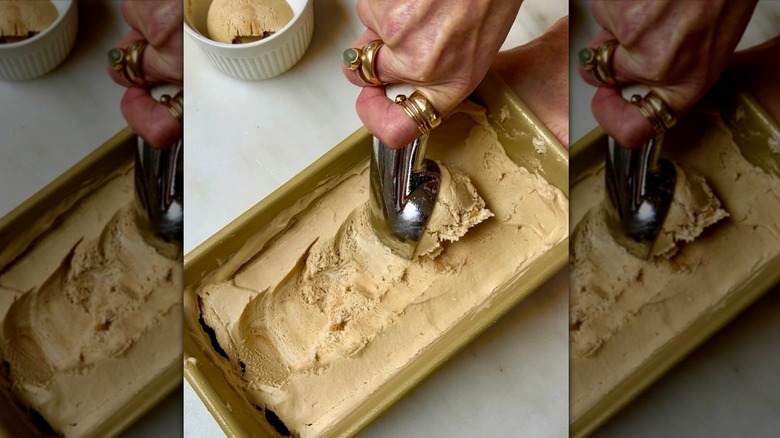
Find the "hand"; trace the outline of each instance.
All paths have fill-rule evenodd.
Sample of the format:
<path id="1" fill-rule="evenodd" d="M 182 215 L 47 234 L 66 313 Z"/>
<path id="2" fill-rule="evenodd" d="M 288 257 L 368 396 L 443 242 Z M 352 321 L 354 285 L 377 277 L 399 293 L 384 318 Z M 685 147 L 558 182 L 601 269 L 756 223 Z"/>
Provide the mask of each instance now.
<path id="1" fill-rule="evenodd" d="M 645 84 L 666 102 L 678 117 L 683 114 L 707 92 L 721 74 L 743 33 L 758 0 L 705 0 L 689 1 L 659 0 L 615 1 L 595 0 L 592 8 L 595 21 L 604 28 L 591 42 L 589 46 L 595 48 L 605 41 L 615 40 L 619 43 L 612 56 L 612 73 L 620 84 Z M 655 135 L 653 129 L 637 108 L 622 97 L 619 88 L 600 86 L 593 98 L 592 109 L 595 118 L 606 132 L 627 148 L 638 147 Z M 579 74 L 593 86 L 599 85 L 587 71 L 579 67 Z"/>
<path id="2" fill-rule="evenodd" d="M 567 16 L 559 19 L 539 37 L 523 45 L 507 51 L 499 52 L 493 65 L 494 70 L 500 75 L 530 109 L 568 150 L 569 144 L 569 74 L 568 70 L 569 44 L 569 21 Z"/>
<path id="3" fill-rule="evenodd" d="M 729 64 L 729 71 L 734 74 L 758 101 L 761 105 L 777 123 L 780 123 L 780 62 L 776 61 L 780 58 L 780 34 L 760 45 L 735 53 Z"/>
<path id="4" fill-rule="evenodd" d="M 443 117 L 473 91 L 485 75 L 507 35 L 523 0 L 450 0 L 445 2 L 438 0 L 411 0 L 402 2 L 387 0 L 358 0 L 357 7 L 358 16 L 367 29 L 352 46 L 359 48 L 374 39 L 382 39 L 385 44 L 376 52 L 375 71 L 379 80 L 385 83 L 408 83 L 424 94 Z M 368 129 L 388 146 L 396 148 L 403 147 L 419 135 L 417 126 L 401 107 L 385 96 L 384 87 L 366 86 L 354 72 L 342 67 L 344 75 L 353 83 L 363 88 L 356 102 L 356 112 Z"/>
<path id="5" fill-rule="evenodd" d="M 181 86 L 183 82 L 183 33 L 182 29 L 183 17 L 182 4 L 180 0 L 124 0 L 121 9 L 124 19 L 132 27 L 127 35 L 118 43 L 117 47 L 126 47 L 135 41 L 146 40 L 149 44 L 143 51 L 140 62 L 143 72 L 143 78 L 149 85 L 162 84 L 171 84 Z M 154 147 L 163 148 L 173 144 L 183 135 L 182 123 L 174 118 L 166 107 L 152 97 L 149 88 L 130 83 L 118 72 L 107 66 L 107 71 L 114 81 L 121 85 L 128 87 L 120 104 L 121 111 L 131 128 Z"/>

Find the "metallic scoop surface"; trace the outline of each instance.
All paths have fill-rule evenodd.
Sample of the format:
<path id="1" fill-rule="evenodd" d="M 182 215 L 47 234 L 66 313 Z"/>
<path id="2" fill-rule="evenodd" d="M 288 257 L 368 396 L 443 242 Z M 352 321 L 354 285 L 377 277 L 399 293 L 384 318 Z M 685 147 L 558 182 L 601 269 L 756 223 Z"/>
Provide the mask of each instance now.
<path id="1" fill-rule="evenodd" d="M 166 257 L 174 259 L 180 255 L 183 238 L 183 139 L 164 149 L 154 148 L 139 136 L 136 152 L 134 171 L 134 221 L 144 240 Z M 165 93 L 175 94 L 178 88 L 171 86 L 158 86 L 151 90 L 153 97 L 158 98 Z"/>
<path id="2" fill-rule="evenodd" d="M 136 225 L 147 243 L 153 246 L 162 254 L 170 258 L 178 257 L 183 239 L 183 139 L 166 149 L 157 149 L 152 147 L 139 137 L 135 163 L 135 195 L 133 200 Z"/>
<path id="3" fill-rule="evenodd" d="M 610 138 L 607 155 L 605 172 L 606 192 L 605 200 L 607 227 L 614 239 L 634 256 L 644 259 L 649 259 L 654 244 L 662 228 L 672 202 L 676 179 L 675 169 L 671 162 L 659 159 L 663 135 L 651 140 L 640 148 L 634 149 L 626 149 Z"/>
<path id="4" fill-rule="evenodd" d="M 660 134 L 637 149 L 628 149 L 623 147 L 610 137 L 607 152 L 605 174 L 606 191 L 605 204 L 607 228 L 614 239 L 636 257 L 647 260 L 650 256 L 652 249 L 664 223 L 673 199 L 676 180 L 676 172 L 672 163 L 660 158 L 664 135 Z M 622 89 L 623 97 L 640 92 L 643 94 L 650 90 L 637 86 Z"/>
<path id="5" fill-rule="evenodd" d="M 370 167 L 370 192 L 369 197 L 371 226 L 378 239 L 396 254 L 407 259 L 412 259 L 416 248 L 428 223 L 438 196 L 441 182 L 441 174 L 438 165 L 432 160 L 424 158 L 429 134 L 424 134 L 402 149 L 390 149 L 374 136 Z M 400 94 L 410 95 L 414 90 L 390 85 L 385 89 L 388 97 Z"/>

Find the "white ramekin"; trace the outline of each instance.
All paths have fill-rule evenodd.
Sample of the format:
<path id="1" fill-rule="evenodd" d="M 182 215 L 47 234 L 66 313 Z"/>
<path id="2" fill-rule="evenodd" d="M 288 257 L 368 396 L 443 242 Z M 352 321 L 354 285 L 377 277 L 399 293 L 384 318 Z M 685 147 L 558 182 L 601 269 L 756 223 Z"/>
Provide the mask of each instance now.
<path id="1" fill-rule="evenodd" d="M 0 79 L 9 80 L 28 80 L 42 76 L 56 68 L 69 54 L 75 42 L 78 29 L 78 9 L 76 0 L 52 0 L 58 13 L 57 19 L 47 28 L 33 37 L 14 43 L 0 44 Z"/>
<path id="2" fill-rule="evenodd" d="M 229 76 L 244 80 L 264 80 L 280 75 L 295 65 L 302 57 L 306 51 L 312 38 L 314 23 L 312 0 L 287 0 L 294 13 L 293 19 L 275 34 L 256 42 L 243 44 L 227 44 L 214 41 L 209 38 L 206 24 L 208 9 L 213 0 L 190 0 L 185 3 L 185 32 L 203 51 L 214 66 L 220 71 Z"/>

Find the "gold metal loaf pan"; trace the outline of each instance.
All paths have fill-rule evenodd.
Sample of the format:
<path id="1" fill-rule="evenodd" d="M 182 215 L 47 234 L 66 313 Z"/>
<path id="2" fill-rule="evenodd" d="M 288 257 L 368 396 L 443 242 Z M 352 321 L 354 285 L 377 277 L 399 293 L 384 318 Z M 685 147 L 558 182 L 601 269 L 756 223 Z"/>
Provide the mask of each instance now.
<path id="1" fill-rule="evenodd" d="M 590 409 L 577 417 L 571 417 L 571 437 L 583 437 L 589 435 L 695 349 L 780 281 L 780 259 L 775 258 L 763 266 L 758 267 L 752 276 L 743 283 L 721 303 L 715 312 L 697 319 L 650 360 L 632 373 Z M 705 99 L 718 107 L 744 157 L 754 165 L 775 176 L 780 178 L 780 158 L 767 147 L 767 139 L 780 139 L 780 127 L 766 112 L 752 96 L 737 87 L 733 80 L 725 77 Z M 603 162 L 607 147 L 607 136 L 600 128 L 596 128 L 572 146 L 572 186 L 592 168 Z"/>
<path id="2" fill-rule="evenodd" d="M 125 128 L 93 152 L 5 216 L 0 219 L 0 273 L 49 229 L 56 226 L 69 209 L 99 186 L 118 169 L 130 166 L 134 159 L 137 137 L 129 128 Z M 181 368 L 175 362 L 148 384 L 125 405 L 103 421 L 85 438 L 115 436 L 132 424 L 181 384 Z M 30 428 L 25 415 L 20 412 L 12 402 L 0 394 L 0 436 L 30 436 Z"/>
<path id="3" fill-rule="evenodd" d="M 184 308 L 185 316 L 184 342 L 185 348 L 184 374 L 195 391 L 228 436 L 273 437 L 277 435 L 261 413 L 248 403 L 227 382 L 204 349 L 211 349 L 210 341 L 198 322 L 200 313 L 195 292 L 203 278 L 240 249 L 245 242 L 257 233 L 267 229 L 279 213 L 295 206 L 297 200 L 312 192 L 323 181 L 337 177 L 369 159 L 372 137 L 365 128 L 361 128 L 299 174 L 185 256 L 184 264 L 185 286 Z M 490 306 L 482 306 L 453 327 L 439 340 L 373 393 L 361 407 L 343 418 L 327 437 L 351 436 L 357 433 L 452 356 L 527 296 L 556 272 L 565 267 L 568 256 L 568 238 L 533 263 L 524 275 L 494 295 Z M 511 158 L 532 170 L 538 167 L 532 163 L 541 162 L 540 175 L 568 195 L 568 153 L 497 75 L 491 72 L 471 97 L 487 109 L 493 126 Z M 532 138 L 541 138 L 548 153 L 539 155 L 534 148 Z M 498 117 L 502 111 L 510 117 Z"/>

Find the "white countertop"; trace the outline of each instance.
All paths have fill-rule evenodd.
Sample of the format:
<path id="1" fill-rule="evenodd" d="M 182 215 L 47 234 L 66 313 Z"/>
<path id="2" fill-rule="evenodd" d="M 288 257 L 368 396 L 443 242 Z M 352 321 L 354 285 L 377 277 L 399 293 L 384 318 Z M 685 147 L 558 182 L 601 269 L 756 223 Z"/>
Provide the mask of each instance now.
<path id="1" fill-rule="evenodd" d="M 324 154 L 361 126 L 353 105 L 359 90 L 344 79 L 340 70 L 341 54 L 364 30 L 354 11 L 355 0 L 314 0 L 315 26 L 313 40 L 303 59 L 286 74 L 263 82 L 244 82 L 222 75 L 212 66 L 198 47 L 185 36 L 185 145 L 185 252 L 198 245 Z M 423 429 L 426 436 L 517 436 L 519 430 L 528 436 L 567 437 L 568 433 L 568 275 L 560 273 L 388 411 L 362 433 L 366 436 L 419 436 Z M 528 41 L 566 13 L 568 7 L 565 1 L 526 0 L 506 43 L 507 48 Z M 185 435 L 205 437 L 219 436 L 222 432 L 192 389 L 185 383 Z"/>
<path id="2" fill-rule="evenodd" d="M 736 436 L 767 437 L 777 436 L 780 425 L 780 352 L 778 338 L 780 331 L 780 286 L 777 286 L 660 379 L 646 391 L 592 435 L 596 437 L 732 437 Z M 570 122 L 572 145 L 597 124 L 590 111 L 590 102 L 595 89 L 582 81 L 575 69 L 577 51 L 585 46 L 598 29 L 590 13 L 590 2 L 575 0 L 571 5 L 570 65 L 571 77 Z M 746 48 L 780 33 L 780 2 L 762 0 L 738 48 Z"/>
<path id="3" fill-rule="evenodd" d="M 126 125 L 119 109 L 119 103 L 124 89 L 113 82 L 105 72 L 106 54 L 129 29 L 122 19 L 118 0 L 81 0 L 79 7 L 79 34 L 72 52 L 56 70 L 38 79 L 24 82 L 0 81 L 0 178 L 0 218 L 8 213 L 106 141 Z M 136 437 L 149 436 L 150 429 L 168 436 L 181 435 L 182 391 L 175 391 L 128 430 L 123 436 Z"/>

